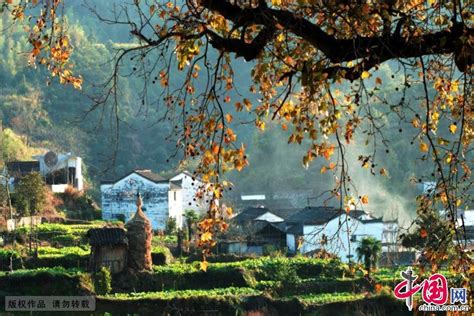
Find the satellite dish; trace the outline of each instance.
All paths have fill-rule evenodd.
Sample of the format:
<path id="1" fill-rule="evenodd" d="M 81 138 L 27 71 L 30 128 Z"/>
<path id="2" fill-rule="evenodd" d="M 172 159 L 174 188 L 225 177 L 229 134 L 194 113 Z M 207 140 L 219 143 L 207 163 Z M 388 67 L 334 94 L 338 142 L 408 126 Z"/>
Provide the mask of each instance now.
<path id="1" fill-rule="evenodd" d="M 51 169 L 52 168 L 56 166 L 58 162 L 58 157 L 56 153 L 52 151 L 50 151 L 46 153 L 44 157 L 44 161 L 47 167 Z"/>

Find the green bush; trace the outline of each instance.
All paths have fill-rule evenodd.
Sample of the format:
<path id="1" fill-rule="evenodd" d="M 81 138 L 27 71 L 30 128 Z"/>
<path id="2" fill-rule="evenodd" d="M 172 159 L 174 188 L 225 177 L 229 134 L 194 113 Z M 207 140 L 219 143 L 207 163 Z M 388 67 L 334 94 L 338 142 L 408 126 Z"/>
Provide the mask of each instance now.
<path id="1" fill-rule="evenodd" d="M 147 291 L 178 290 L 195 289 L 206 289 L 232 287 L 251 287 L 255 281 L 251 273 L 245 269 L 237 267 L 227 268 L 222 268 L 210 267 L 206 272 L 202 271 L 197 268 L 188 269 L 188 267 L 183 268 L 183 265 L 172 264 L 172 265 L 156 267 L 154 272 L 144 272 L 131 275 L 119 275 L 113 279 L 112 286 L 116 292 Z"/>
<path id="2" fill-rule="evenodd" d="M 169 248 L 168 248 L 164 246 L 153 246 L 152 249 L 152 261 L 154 265 L 164 265 L 173 262 L 174 258 Z"/>
<path id="3" fill-rule="evenodd" d="M 12 268 L 15 269 L 22 268 L 22 264 L 21 255 L 19 251 L 12 249 L 0 249 L 0 270 L 6 271 L 10 269 L 10 258 L 12 261 Z"/>
<path id="4" fill-rule="evenodd" d="M 112 279 L 111 274 L 109 269 L 105 267 L 102 267 L 99 271 L 95 273 L 93 277 L 95 293 L 99 295 L 104 295 L 110 293 L 112 289 L 111 285 Z"/>
<path id="5" fill-rule="evenodd" d="M 66 234 L 64 235 L 53 236 L 50 240 L 52 244 L 53 243 L 63 246 L 75 246 L 79 245 L 81 241 L 81 237 L 76 235 Z"/>
<path id="6" fill-rule="evenodd" d="M 86 295 L 91 293 L 91 283 L 89 274 L 84 273 L 76 269 L 66 269 L 59 267 L 54 269 L 44 268 L 29 270 L 20 270 L 10 273 L 4 272 L 0 272 L 0 296 L 7 295 Z"/>

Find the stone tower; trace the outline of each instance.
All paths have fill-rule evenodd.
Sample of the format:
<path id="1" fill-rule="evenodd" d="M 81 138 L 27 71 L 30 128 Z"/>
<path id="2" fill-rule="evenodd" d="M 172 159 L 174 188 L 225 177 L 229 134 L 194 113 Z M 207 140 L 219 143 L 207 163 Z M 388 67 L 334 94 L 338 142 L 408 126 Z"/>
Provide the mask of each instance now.
<path id="1" fill-rule="evenodd" d="M 147 270 L 152 270 L 151 244 L 152 240 L 152 228 L 150 222 L 142 210 L 142 200 L 139 192 L 137 194 L 137 211 L 131 220 L 127 222 L 125 226 L 127 230 L 128 248 L 128 256 L 127 265 L 130 270 L 138 271 Z"/>

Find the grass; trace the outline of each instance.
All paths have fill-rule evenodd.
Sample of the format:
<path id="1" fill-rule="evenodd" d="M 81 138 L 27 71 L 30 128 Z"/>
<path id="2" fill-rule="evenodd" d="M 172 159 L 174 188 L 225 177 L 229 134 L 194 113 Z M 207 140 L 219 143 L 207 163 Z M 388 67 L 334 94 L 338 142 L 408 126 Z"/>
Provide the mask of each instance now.
<path id="1" fill-rule="evenodd" d="M 82 247 L 73 246 L 71 247 L 56 248 L 52 247 L 39 247 L 38 250 L 38 256 L 41 258 L 56 258 L 63 257 L 68 255 L 83 256 L 88 256 L 90 253 L 90 246 Z"/>
<path id="2" fill-rule="evenodd" d="M 240 287 L 228 287 L 226 288 L 222 288 L 207 290 L 183 290 L 169 291 L 129 293 L 117 293 L 104 296 L 104 297 L 111 298 L 118 300 L 127 300 L 150 299 L 158 299 L 169 300 L 179 298 L 210 297 L 208 298 L 233 297 L 237 297 L 259 295 L 263 292 L 250 288 Z"/>
<path id="3" fill-rule="evenodd" d="M 367 295 L 362 293 L 358 294 L 351 293 L 345 292 L 340 293 L 332 293 L 310 294 L 306 294 L 298 295 L 287 297 L 289 299 L 296 298 L 305 304 L 312 305 L 319 305 L 331 303 L 342 302 L 353 301 L 363 299 Z"/>
<path id="4" fill-rule="evenodd" d="M 27 269 L 22 269 L 16 270 L 12 272 L 0 271 L 0 277 L 5 276 L 29 276 L 33 277 L 38 274 L 46 272 L 52 275 L 76 275 L 84 273 L 84 271 L 80 269 L 76 269 L 74 268 L 68 269 L 61 267 L 55 267 L 51 268 L 47 268 Z"/>

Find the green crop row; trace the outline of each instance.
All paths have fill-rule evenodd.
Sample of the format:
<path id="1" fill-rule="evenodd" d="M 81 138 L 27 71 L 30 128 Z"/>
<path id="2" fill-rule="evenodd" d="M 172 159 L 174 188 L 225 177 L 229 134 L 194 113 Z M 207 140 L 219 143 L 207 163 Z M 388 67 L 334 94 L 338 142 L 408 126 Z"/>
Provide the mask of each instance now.
<path id="1" fill-rule="evenodd" d="M 251 288 L 243 287 L 228 287 L 226 288 L 222 288 L 202 290 L 203 289 L 193 290 L 183 290 L 169 291 L 128 293 L 118 293 L 112 294 L 105 296 L 107 297 L 119 300 L 150 299 L 164 299 L 166 300 L 178 298 L 186 298 L 207 297 L 214 298 L 218 297 L 237 296 L 242 296 L 259 295 L 263 292 Z"/>
<path id="2" fill-rule="evenodd" d="M 340 293 L 330 293 L 310 294 L 306 294 L 293 296 L 287 298 L 296 298 L 305 304 L 323 304 L 339 302 L 355 301 L 356 300 L 362 299 L 367 295 L 363 294 L 358 294 L 346 292 Z"/>

